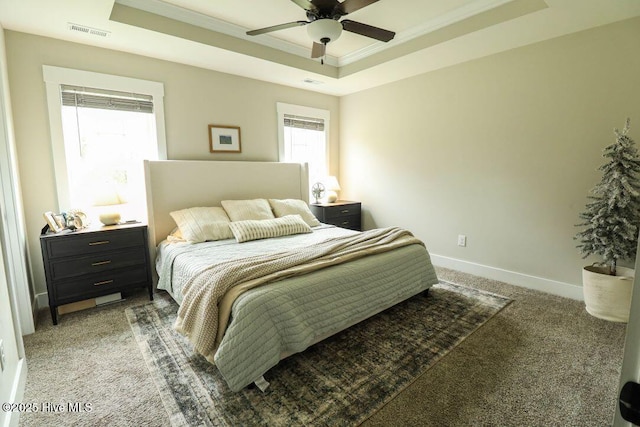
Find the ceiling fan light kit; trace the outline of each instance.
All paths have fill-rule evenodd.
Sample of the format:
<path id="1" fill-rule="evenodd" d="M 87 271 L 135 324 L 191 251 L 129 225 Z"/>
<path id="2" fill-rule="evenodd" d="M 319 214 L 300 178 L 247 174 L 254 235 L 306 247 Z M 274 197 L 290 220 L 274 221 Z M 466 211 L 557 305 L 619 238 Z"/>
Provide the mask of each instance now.
<path id="1" fill-rule="evenodd" d="M 338 21 L 344 16 L 367 6 L 380 0 L 345 0 L 341 2 L 337 0 L 290 0 L 305 10 L 308 21 L 297 21 L 276 25 L 255 30 L 247 31 L 247 35 L 253 36 L 290 28 L 307 25 L 307 32 L 313 43 L 311 54 L 312 58 L 324 57 L 326 53 L 326 45 L 339 38 L 343 30 L 351 32 L 381 41 L 387 42 L 394 38 L 395 32 L 350 20 Z"/>
<path id="2" fill-rule="evenodd" d="M 342 32 L 342 26 L 337 20 L 326 18 L 317 20 L 316 20 L 307 25 L 307 32 L 309 36 L 314 42 L 324 44 L 337 40 L 340 36 Z"/>

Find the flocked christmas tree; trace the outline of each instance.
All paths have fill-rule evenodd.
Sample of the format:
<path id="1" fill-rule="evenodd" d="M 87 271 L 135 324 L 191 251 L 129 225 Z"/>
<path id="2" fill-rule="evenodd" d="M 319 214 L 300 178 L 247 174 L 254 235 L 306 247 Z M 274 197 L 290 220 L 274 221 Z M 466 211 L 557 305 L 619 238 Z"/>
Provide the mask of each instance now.
<path id="1" fill-rule="evenodd" d="M 579 217 L 585 221 L 577 225 L 585 228 L 574 237 L 582 243 L 578 247 L 585 258 L 591 254 L 601 256 L 605 265 L 609 267 L 609 274 L 615 275 L 616 265 L 619 260 L 630 260 L 635 258 L 640 220 L 640 158 L 633 140 L 627 135 L 630 122 L 628 118 L 622 132 L 615 128 L 616 142 L 604 149 L 603 156 L 610 161 L 599 168 L 603 174 L 601 182 L 594 187 L 585 211 Z"/>

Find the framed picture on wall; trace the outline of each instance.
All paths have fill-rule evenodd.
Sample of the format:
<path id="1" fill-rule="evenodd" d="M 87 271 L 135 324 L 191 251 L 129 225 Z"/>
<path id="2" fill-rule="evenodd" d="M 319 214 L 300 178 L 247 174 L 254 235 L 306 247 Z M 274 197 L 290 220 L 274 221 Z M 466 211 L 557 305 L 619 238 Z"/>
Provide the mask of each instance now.
<path id="1" fill-rule="evenodd" d="M 208 125 L 209 132 L 210 152 L 215 153 L 225 152 L 228 153 L 241 153 L 241 144 L 240 127 L 236 126 L 214 125 Z"/>

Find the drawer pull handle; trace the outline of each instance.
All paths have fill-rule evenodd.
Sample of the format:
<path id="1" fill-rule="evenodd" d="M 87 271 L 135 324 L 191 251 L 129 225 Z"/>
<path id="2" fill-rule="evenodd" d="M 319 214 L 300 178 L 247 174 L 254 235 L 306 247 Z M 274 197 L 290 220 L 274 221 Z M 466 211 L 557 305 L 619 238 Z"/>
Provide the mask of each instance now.
<path id="1" fill-rule="evenodd" d="M 103 281 L 94 283 L 94 286 L 100 286 L 108 284 L 113 283 L 113 280 L 105 280 L 107 281 Z"/>
<path id="2" fill-rule="evenodd" d="M 346 213 L 349 213 L 349 209 L 345 209 L 340 212 L 344 214 Z"/>
<path id="3" fill-rule="evenodd" d="M 109 244 L 110 242 L 109 240 L 105 240 L 103 241 L 89 242 L 89 245 L 92 246 L 98 245 Z"/>
<path id="4" fill-rule="evenodd" d="M 349 225 L 349 221 L 345 221 L 340 224 L 342 225 Z"/>
<path id="5" fill-rule="evenodd" d="M 105 261 L 95 262 L 90 265 L 94 266 L 98 266 L 107 264 L 111 263 L 111 260 L 107 260 Z"/>

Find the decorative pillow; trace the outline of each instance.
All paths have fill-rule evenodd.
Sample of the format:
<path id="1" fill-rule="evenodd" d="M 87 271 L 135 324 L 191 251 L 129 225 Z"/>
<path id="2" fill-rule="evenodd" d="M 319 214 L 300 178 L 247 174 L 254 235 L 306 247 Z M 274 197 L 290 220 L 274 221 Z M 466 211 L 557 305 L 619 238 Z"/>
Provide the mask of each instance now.
<path id="1" fill-rule="evenodd" d="M 300 215 L 307 224 L 312 227 L 320 225 L 320 223 L 310 210 L 306 202 L 298 199 L 268 199 L 269 203 L 276 217 L 282 217 L 288 215 Z"/>
<path id="2" fill-rule="evenodd" d="M 185 242 L 186 240 L 184 239 L 180 230 L 178 227 L 177 227 L 172 230 L 172 231 L 167 237 L 167 241 L 172 242 Z"/>
<path id="3" fill-rule="evenodd" d="M 224 200 L 221 202 L 222 206 L 231 220 L 232 221 L 273 219 L 274 215 L 268 202 L 266 199 L 254 199 L 252 200 Z"/>
<path id="4" fill-rule="evenodd" d="M 220 207 L 194 207 L 169 213 L 176 223 L 184 239 L 189 242 L 196 243 L 207 241 L 227 239 L 233 238 L 229 225 L 230 221 L 224 210 Z"/>
<path id="5" fill-rule="evenodd" d="M 311 228 L 307 224 L 299 215 L 289 215 L 279 218 L 260 220 L 250 220 L 231 222 L 229 226 L 238 243 L 260 239 L 312 232 Z"/>

